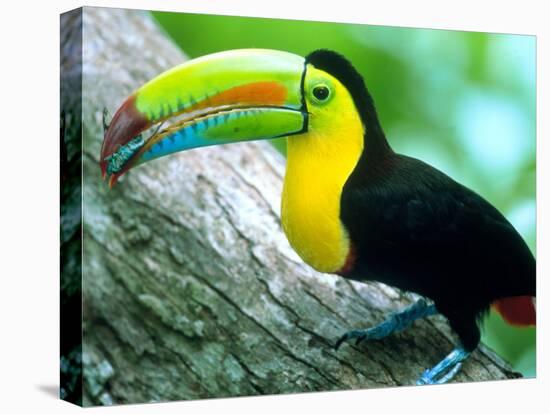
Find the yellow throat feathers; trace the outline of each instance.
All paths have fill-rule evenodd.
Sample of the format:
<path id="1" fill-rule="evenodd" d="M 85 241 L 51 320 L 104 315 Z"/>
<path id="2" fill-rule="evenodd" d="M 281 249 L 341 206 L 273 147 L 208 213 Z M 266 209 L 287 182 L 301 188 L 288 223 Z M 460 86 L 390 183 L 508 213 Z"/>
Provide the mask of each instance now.
<path id="1" fill-rule="evenodd" d="M 357 164 L 363 150 L 363 127 L 350 95 L 342 85 L 338 84 L 336 91 L 339 101 L 328 107 L 310 111 L 309 129 L 307 134 L 287 137 L 287 165 L 282 198 L 282 222 L 285 233 L 292 247 L 305 262 L 320 272 L 335 273 L 344 267 L 350 250 L 350 241 L 346 230 L 340 220 L 340 202 L 344 185 Z"/>

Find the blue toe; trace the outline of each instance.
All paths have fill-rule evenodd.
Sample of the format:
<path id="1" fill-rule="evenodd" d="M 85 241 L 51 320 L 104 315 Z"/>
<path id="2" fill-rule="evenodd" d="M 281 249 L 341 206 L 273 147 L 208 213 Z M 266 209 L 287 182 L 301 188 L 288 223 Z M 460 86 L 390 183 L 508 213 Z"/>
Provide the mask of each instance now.
<path id="1" fill-rule="evenodd" d="M 462 362 L 471 354 L 462 348 L 456 348 L 434 367 L 425 371 L 417 381 L 416 385 L 423 385 L 444 384 L 451 380 L 459 371 L 462 365 Z"/>

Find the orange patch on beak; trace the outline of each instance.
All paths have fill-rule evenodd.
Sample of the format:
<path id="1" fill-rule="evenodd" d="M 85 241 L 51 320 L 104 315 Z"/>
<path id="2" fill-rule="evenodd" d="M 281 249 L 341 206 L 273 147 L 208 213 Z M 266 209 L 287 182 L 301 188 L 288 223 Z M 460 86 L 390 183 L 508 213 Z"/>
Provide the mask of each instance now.
<path id="1" fill-rule="evenodd" d="M 285 103 L 287 96 L 287 89 L 281 83 L 270 81 L 268 82 L 257 82 L 234 87 L 219 93 L 202 101 L 197 103 L 190 108 L 186 108 L 185 112 L 212 107 L 224 106 L 228 105 L 235 106 L 281 106 Z"/>

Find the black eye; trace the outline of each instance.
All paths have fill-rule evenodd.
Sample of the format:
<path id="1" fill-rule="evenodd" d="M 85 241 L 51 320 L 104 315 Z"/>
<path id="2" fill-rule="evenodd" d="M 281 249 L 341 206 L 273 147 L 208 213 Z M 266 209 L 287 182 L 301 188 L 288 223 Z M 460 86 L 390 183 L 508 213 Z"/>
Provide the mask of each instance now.
<path id="1" fill-rule="evenodd" d="M 327 86 L 321 85 L 314 87 L 313 92 L 314 97 L 318 100 L 321 101 L 325 101 L 329 96 L 330 92 Z"/>

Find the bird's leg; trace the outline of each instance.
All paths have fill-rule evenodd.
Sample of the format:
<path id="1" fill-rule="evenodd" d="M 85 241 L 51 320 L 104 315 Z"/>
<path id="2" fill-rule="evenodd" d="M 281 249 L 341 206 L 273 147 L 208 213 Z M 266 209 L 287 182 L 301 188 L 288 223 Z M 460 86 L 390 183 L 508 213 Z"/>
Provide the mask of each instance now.
<path id="1" fill-rule="evenodd" d="M 471 354 L 467 351 L 460 347 L 457 347 L 448 355 L 445 358 L 432 368 L 425 371 L 416 383 L 417 385 L 434 384 L 441 384 L 445 383 L 454 377 L 460 369 L 464 360 Z"/>
<path id="2" fill-rule="evenodd" d="M 356 339 L 356 345 L 364 340 L 377 339 L 381 339 L 395 332 L 399 332 L 404 330 L 412 324 L 415 320 L 436 314 L 438 312 L 434 304 L 429 304 L 425 299 L 420 299 L 414 304 L 400 312 L 393 315 L 383 322 L 376 326 L 367 329 L 351 330 L 344 334 L 335 344 L 336 351 L 342 343 L 351 339 Z"/>

